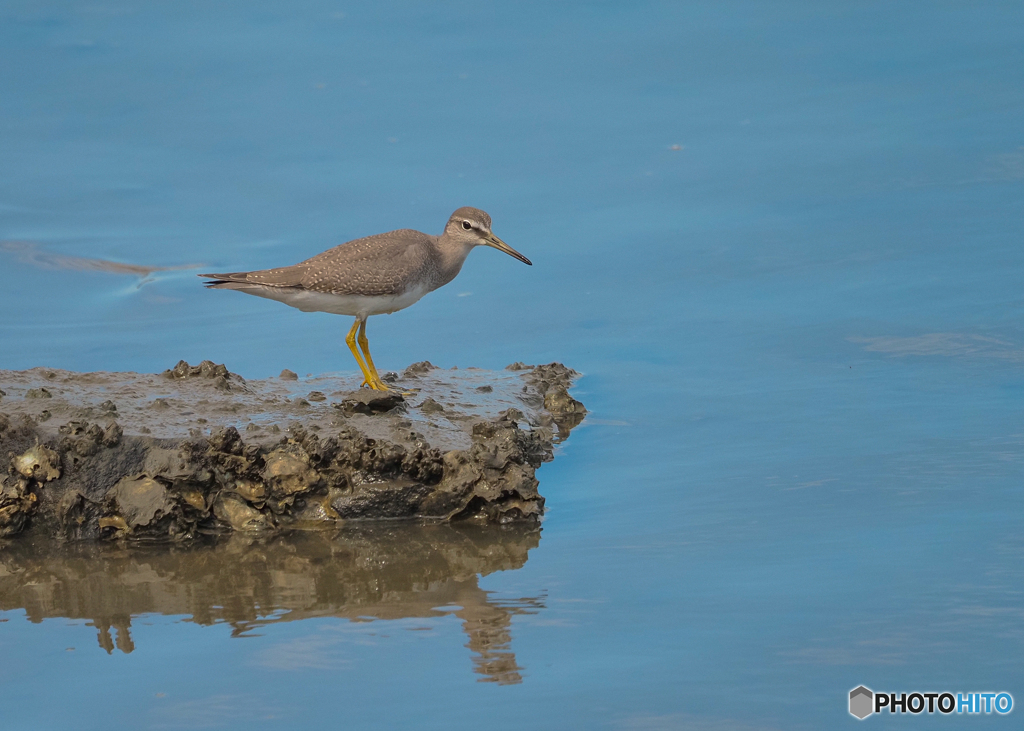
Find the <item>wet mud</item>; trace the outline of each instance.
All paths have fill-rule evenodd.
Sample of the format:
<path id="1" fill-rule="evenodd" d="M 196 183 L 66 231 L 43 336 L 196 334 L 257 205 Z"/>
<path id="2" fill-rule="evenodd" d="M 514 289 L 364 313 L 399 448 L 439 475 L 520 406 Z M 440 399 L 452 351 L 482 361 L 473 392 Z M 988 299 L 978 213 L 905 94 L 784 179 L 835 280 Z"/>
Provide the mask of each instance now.
<path id="1" fill-rule="evenodd" d="M 384 393 L 357 388 L 354 379 L 329 375 L 303 378 L 288 370 L 276 378 L 250 382 L 207 360 L 195 367 L 183 361 L 161 374 L 79 373 L 38 368 L 27 371 L 0 371 L 0 539 L 24 533 L 65 540 L 191 541 L 201 536 L 235 532 L 264 533 L 298 529 L 330 529 L 351 521 L 384 520 L 470 521 L 501 524 L 537 520 L 544 510 L 535 471 L 583 419 L 587 410 L 567 392 L 579 374 L 557 363 L 532 367 L 517 363 L 500 373 L 476 369 L 442 370 L 424 362 L 384 377 L 395 389 Z"/>

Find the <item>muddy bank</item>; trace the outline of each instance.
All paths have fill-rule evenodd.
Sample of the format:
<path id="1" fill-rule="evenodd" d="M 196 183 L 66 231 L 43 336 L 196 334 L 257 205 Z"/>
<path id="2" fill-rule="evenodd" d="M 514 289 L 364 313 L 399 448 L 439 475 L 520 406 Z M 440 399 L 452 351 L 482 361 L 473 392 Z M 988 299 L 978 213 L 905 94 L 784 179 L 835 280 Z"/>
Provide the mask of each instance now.
<path id="1" fill-rule="evenodd" d="M 193 366 L 183 362 L 161 374 L 68 372 L 56 370 L 0 371 L 0 492 L 0 538 L 26 532 L 67 540 L 119 539 L 174 541 L 234 531 L 268 532 L 300 528 L 328 528 L 348 521 L 389 519 L 466 520 L 501 523 L 538 519 L 544 509 L 534 472 L 585 415 L 584 406 L 567 393 L 577 374 L 560 364 L 529 366 L 514 364 L 504 371 L 442 370 L 423 362 L 384 377 L 397 389 L 386 394 L 359 388 L 352 378 L 324 376 L 302 378 L 288 370 L 276 378 L 248 381 L 209 361 Z"/>

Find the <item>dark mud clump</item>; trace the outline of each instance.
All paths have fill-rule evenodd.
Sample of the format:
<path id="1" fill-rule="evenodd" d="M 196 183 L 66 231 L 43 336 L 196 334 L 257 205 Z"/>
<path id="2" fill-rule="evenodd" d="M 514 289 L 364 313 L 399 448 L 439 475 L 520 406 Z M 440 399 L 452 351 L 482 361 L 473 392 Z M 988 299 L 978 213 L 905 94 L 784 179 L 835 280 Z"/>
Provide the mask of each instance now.
<path id="1" fill-rule="evenodd" d="M 586 415 L 587 411 L 583 404 L 571 396 L 568 391 L 580 374 L 559 363 L 551 363 L 546 365 L 532 366 L 518 362 L 507 366 L 507 370 L 523 373 L 523 378 L 532 389 L 524 385 L 524 394 L 530 393 L 523 400 L 535 408 L 541 408 L 549 414 L 561 433 L 567 436 L 569 431 L 582 422 Z"/>
<path id="2" fill-rule="evenodd" d="M 347 415 L 360 414 L 370 415 L 391 412 L 404 404 L 404 397 L 399 393 L 392 391 L 382 392 L 369 389 L 361 389 L 347 394 L 341 403 L 340 407 Z"/>
<path id="3" fill-rule="evenodd" d="M 409 365 L 403 372 L 403 378 L 413 378 L 428 373 L 433 370 L 436 370 L 437 367 L 432 364 L 428 361 L 422 361 Z"/>
<path id="4" fill-rule="evenodd" d="M 244 379 L 235 374 L 231 374 L 223 364 L 216 364 L 208 360 L 202 361 L 198 366 L 191 366 L 182 359 L 174 368 L 164 372 L 165 377 L 176 379 L 189 379 L 200 378 L 212 381 L 215 387 L 224 390 L 231 390 L 233 384 L 237 388 L 244 384 Z"/>
<path id="5" fill-rule="evenodd" d="M 128 539 L 139 541 L 183 541 L 207 534 L 329 527 L 350 521 L 409 519 L 503 523 L 537 520 L 544 510 L 534 470 L 554 456 L 554 444 L 584 417 L 585 409 L 566 392 L 578 374 L 556 363 L 506 374 L 471 369 L 456 372 L 413 367 L 418 408 L 412 408 L 402 393 L 352 389 L 353 383 L 338 378 L 245 380 L 206 360 L 197 367 L 183 362 L 160 375 L 47 371 L 0 371 L 0 381 L 8 393 L 0 417 L 0 539 L 26 531 L 67 540 Z M 29 395 L 45 377 L 51 397 L 44 402 Z"/>

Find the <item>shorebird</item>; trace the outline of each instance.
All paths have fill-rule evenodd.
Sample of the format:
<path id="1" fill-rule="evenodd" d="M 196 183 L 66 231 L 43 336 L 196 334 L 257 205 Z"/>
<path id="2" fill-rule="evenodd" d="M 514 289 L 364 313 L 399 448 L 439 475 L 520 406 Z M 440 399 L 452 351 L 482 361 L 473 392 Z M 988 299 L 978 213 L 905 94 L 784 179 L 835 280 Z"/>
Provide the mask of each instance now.
<path id="1" fill-rule="evenodd" d="M 440 237 L 408 229 L 396 230 L 346 242 L 292 266 L 256 271 L 198 275 L 209 279 L 205 286 L 215 289 L 230 289 L 279 301 L 305 312 L 317 311 L 356 317 L 345 339 L 362 372 L 365 385 L 374 390 L 389 390 L 378 374 L 370 354 L 366 332 L 366 321 L 369 316 L 392 313 L 410 306 L 426 294 L 452 281 L 460 271 L 470 251 L 477 246 L 488 246 L 504 252 L 528 265 L 531 261 L 491 233 L 491 218 L 485 211 L 465 206 L 452 213 Z"/>

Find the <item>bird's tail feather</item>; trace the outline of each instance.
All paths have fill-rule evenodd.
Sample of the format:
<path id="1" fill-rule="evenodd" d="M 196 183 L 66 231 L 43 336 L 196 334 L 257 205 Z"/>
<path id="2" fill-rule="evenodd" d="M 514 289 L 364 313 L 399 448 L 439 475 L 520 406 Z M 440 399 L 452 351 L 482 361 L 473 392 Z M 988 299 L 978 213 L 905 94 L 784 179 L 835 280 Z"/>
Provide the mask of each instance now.
<path id="1" fill-rule="evenodd" d="M 305 267 L 297 265 L 283 268 L 244 272 L 203 274 L 198 275 L 213 281 L 207 282 L 207 286 L 215 287 L 222 284 L 234 283 L 275 287 L 296 287 L 301 285 L 306 271 Z"/>

